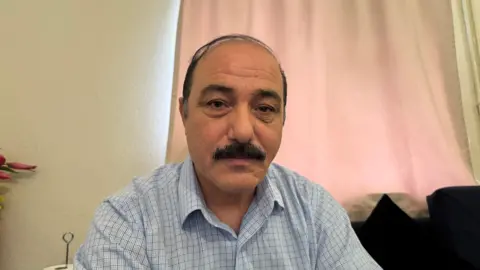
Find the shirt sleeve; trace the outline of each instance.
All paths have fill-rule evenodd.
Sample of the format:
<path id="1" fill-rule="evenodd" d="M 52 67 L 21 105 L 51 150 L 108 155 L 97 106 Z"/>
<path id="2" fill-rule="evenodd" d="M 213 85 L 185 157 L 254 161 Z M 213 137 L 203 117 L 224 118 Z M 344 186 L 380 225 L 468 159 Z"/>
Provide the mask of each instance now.
<path id="1" fill-rule="evenodd" d="M 75 256 L 74 263 L 75 270 L 103 270 L 126 269 L 138 270 L 143 269 L 150 269 L 145 249 L 146 249 L 145 239 L 141 222 L 141 218 L 133 212 L 134 206 L 129 206 L 125 202 L 120 204 L 107 200 L 100 205 L 96 212 L 91 226 L 85 241 L 80 247 Z"/>
<path id="2" fill-rule="evenodd" d="M 318 252 L 317 256 L 316 269 L 349 270 L 373 270 L 382 269 L 363 247 L 351 225 L 348 215 L 342 206 L 334 200 L 332 196 L 328 193 L 323 195 L 321 211 L 317 219 L 318 229 Z"/>

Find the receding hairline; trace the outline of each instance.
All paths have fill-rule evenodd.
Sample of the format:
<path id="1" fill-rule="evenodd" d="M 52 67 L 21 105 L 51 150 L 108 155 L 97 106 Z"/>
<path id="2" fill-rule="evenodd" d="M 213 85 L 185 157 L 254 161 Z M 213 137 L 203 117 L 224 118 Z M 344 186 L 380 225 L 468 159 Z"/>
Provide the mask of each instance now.
<path id="1" fill-rule="evenodd" d="M 261 48 L 270 55 L 271 55 L 278 65 L 280 66 L 280 62 L 278 58 L 270 47 L 261 41 L 249 37 L 249 38 L 244 37 L 240 36 L 241 37 L 235 37 L 228 39 L 221 40 L 215 43 L 214 43 L 207 47 L 201 52 L 200 53 L 201 57 L 199 57 L 198 61 L 199 63 L 203 60 L 210 54 L 220 47 L 231 44 L 236 44 L 234 43 L 240 44 L 253 45 L 253 46 Z"/>
<path id="2" fill-rule="evenodd" d="M 256 48 L 260 48 L 269 55 L 269 57 L 274 61 L 270 63 L 271 67 L 275 69 L 274 73 L 278 73 L 280 79 L 283 84 L 283 71 L 281 67 L 280 63 L 275 55 L 271 49 L 260 41 L 245 39 L 238 38 L 236 39 L 231 39 L 223 40 L 218 43 L 213 44 L 212 46 L 203 51 L 201 56 L 198 60 L 196 70 L 192 75 L 192 83 L 194 78 L 197 74 L 202 65 L 204 65 L 206 61 L 208 61 L 211 54 L 214 53 L 218 49 L 224 46 L 234 45 L 236 44 L 243 45 L 252 46 Z"/>

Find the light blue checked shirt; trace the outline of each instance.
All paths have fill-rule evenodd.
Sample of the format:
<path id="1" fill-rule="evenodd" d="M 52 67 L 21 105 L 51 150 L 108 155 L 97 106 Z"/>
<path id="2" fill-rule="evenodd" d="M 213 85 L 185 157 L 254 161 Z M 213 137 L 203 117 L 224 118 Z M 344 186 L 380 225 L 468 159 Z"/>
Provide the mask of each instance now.
<path id="1" fill-rule="evenodd" d="M 257 188 L 256 196 L 244 218 L 238 235 L 229 227 L 220 221 L 206 206 L 194 172 L 192 161 L 188 158 L 182 163 L 162 166 L 148 177 L 135 179 L 128 187 L 118 194 L 110 197 L 103 202 L 96 212 L 93 223 L 86 240 L 79 249 L 75 257 L 74 264 L 76 270 L 93 269 L 251 269 L 299 270 L 303 269 L 350 269 L 372 270 L 381 269 L 363 248 L 350 225 L 349 218 L 343 209 L 322 187 L 279 165 L 272 164 L 264 180 Z"/>

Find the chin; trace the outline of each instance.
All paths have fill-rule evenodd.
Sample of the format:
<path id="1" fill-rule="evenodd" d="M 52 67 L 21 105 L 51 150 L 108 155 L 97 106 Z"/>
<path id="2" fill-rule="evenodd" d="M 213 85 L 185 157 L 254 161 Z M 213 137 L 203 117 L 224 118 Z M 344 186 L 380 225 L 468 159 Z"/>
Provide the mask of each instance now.
<path id="1" fill-rule="evenodd" d="M 254 190 L 259 183 L 263 180 L 263 177 L 259 177 L 259 176 L 251 172 L 248 173 L 244 172 L 232 172 L 228 173 L 223 173 L 217 177 L 217 185 L 222 189 L 228 192 L 232 192 L 233 193 L 250 191 Z"/>

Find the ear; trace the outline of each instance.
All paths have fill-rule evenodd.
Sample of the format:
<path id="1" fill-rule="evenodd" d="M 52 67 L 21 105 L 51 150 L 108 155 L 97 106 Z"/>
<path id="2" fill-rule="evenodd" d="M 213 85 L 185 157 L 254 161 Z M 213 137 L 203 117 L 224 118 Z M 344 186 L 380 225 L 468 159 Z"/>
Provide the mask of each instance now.
<path id="1" fill-rule="evenodd" d="M 188 106 L 189 105 L 184 103 L 184 98 L 182 97 L 180 97 L 178 101 L 179 102 L 178 104 L 179 112 L 181 116 L 183 125 L 185 126 L 185 122 L 186 118 L 185 111 L 186 113 L 184 106 Z"/>

